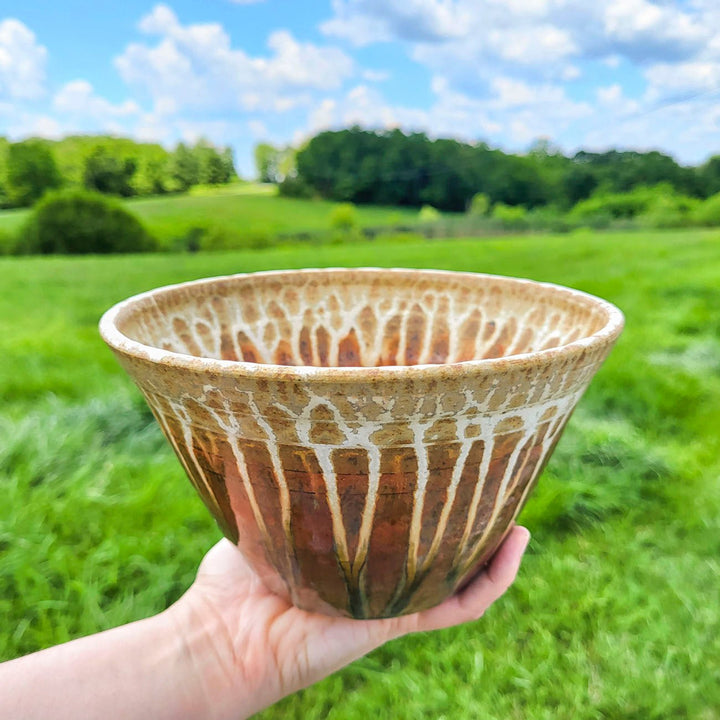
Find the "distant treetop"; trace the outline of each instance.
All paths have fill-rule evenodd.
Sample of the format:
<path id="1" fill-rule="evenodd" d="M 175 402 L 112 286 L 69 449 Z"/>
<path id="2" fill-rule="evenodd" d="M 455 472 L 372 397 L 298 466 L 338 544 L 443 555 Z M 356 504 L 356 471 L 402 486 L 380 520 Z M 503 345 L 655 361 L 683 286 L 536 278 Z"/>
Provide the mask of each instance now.
<path id="1" fill-rule="evenodd" d="M 489 147 L 486 143 L 470 144 L 447 138 L 432 139 L 421 133 L 406 133 L 398 129 L 380 132 L 354 127 L 346 130 L 322 132 L 311 139 L 296 153 L 294 169 L 285 176 L 280 188 L 288 194 L 316 195 L 333 200 L 387 205 L 432 206 L 440 210 L 465 211 L 480 193 L 487 199 L 488 206 L 498 204 L 530 208 L 551 204 L 564 211 L 596 192 L 625 192 L 636 187 L 668 183 L 676 192 L 693 197 L 704 198 L 720 190 L 720 156 L 699 167 L 682 167 L 673 158 L 658 151 L 644 152 L 612 150 L 600 153 L 583 151 L 569 157 L 546 141 L 537 141 L 526 154 L 513 154 Z M 278 149 L 261 144 L 256 151 L 257 166 L 264 179 L 276 182 L 284 178 L 277 171 Z"/>
<path id="2" fill-rule="evenodd" d="M 137 142 L 128 138 L 76 135 L 56 141 L 33 139 L 12 143 L 0 137 L 0 207 L 18 207 L 32 205 L 48 191 L 59 187 L 82 188 L 120 197 L 142 196 L 184 191 L 197 184 L 224 184 L 237 179 L 232 152 L 229 147 L 217 147 L 202 138 L 193 145 L 178 144 L 174 150 L 168 150 L 158 144 Z"/>

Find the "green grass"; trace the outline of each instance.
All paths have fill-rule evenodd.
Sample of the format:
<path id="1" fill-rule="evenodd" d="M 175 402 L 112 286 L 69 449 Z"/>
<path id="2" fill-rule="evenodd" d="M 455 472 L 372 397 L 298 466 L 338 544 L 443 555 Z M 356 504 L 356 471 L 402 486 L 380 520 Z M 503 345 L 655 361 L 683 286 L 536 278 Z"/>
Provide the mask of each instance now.
<path id="1" fill-rule="evenodd" d="M 331 229 L 330 216 L 337 203 L 320 200 L 309 201 L 277 196 L 272 187 L 246 183 L 212 188 L 202 187 L 194 188 L 189 195 L 161 196 L 128 200 L 126 204 L 144 223 L 163 248 L 171 247 L 173 243 L 186 236 L 195 228 L 208 228 L 232 234 L 265 233 L 270 235 Z M 379 227 L 403 223 L 407 224 L 416 223 L 418 216 L 417 210 L 363 206 L 357 209 L 358 223 L 364 227 Z M 26 210 L 0 210 L 0 234 L 10 234 L 18 231 L 30 211 Z"/>
<path id="2" fill-rule="evenodd" d="M 0 470 L 0 618 L 0 657 L 6 658 L 156 612 L 176 598 L 189 583 L 203 553 L 219 535 L 135 391 L 100 340 L 95 329 L 100 313 L 119 298 L 163 284 L 210 275 L 284 267 L 371 265 L 448 268 L 508 274 L 562 283 L 606 297 L 626 311 L 626 333 L 587 392 L 523 516 L 535 536 L 517 584 L 481 621 L 470 626 L 396 641 L 330 678 L 264 712 L 262 718 L 482 718 L 487 720 L 718 718 L 720 705 L 720 320 L 720 239 L 716 232 L 683 232 L 532 237 L 502 240 L 282 248 L 259 252 L 105 258 L 0 258 Z"/>
<path id="3" fill-rule="evenodd" d="M 25 209 L 0 210 L 0 232 L 9 233 L 14 233 L 20 228 L 29 214 L 29 210 Z"/>

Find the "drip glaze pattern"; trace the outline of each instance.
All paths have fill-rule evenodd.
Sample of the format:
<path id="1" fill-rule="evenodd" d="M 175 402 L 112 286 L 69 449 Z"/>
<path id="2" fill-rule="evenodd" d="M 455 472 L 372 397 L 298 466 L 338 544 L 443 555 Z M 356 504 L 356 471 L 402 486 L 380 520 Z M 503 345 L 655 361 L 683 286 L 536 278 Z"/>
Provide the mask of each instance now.
<path id="1" fill-rule="evenodd" d="M 103 316 L 101 333 L 142 391 L 195 488 L 228 538 L 235 542 L 268 587 L 305 609 L 360 618 L 396 616 L 436 605 L 468 581 L 490 558 L 525 502 L 580 397 L 622 329 L 622 314 L 608 303 L 576 291 L 528 281 L 465 273 L 364 269 L 260 273 L 217 278 L 156 290 L 121 303 Z"/>

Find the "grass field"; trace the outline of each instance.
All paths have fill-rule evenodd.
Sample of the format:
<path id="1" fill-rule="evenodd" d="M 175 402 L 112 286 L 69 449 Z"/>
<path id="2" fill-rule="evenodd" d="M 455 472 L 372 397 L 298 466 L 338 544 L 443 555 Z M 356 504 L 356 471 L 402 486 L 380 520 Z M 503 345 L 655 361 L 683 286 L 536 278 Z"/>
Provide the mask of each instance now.
<path id="1" fill-rule="evenodd" d="M 130 383 L 97 336 L 96 323 L 103 310 L 122 297 L 159 285 L 210 275 L 275 268 L 351 265 L 430 267 L 502 273 L 562 283 L 606 297 L 626 311 L 627 330 L 582 402 L 523 517 L 535 537 L 514 589 L 474 625 L 394 642 L 336 675 L 262 713 L 264 719 L 466 718 L 496 720 L 716 719 L 720 717 L 720 267 L 720 238 L 716 231 L 547 236 L 516 239 L 282 249 L 259 252 L 107 258 L 0 258 L 0 488 L 0 658 L 7 658 L 156 612 L 171 602 L 188 586 L 201 557 L 219 535 Z"/>
<path id="2" fill-rule="evenodd" d="M 247 183 L 213 188 L 195 187 L 189 195 L 161 196 L 128 200 L 126 204 L 144 223 L 163 249 L 172 246 L 175 241 L 186 236 L 194 228 L 207 228 L 231 233 L 266 233 L 271 236 L 282 233 L 330 230 L 330 215 L 338 203 L 319 200 L 310 201 L 279 197 L 272 187 Z M 386 208 L 374 206 L 360 206 L 357 210 L 358 224 L 363 227 L 379 227 L 404 223 L 409 224 L 417 221 L 418 213 L 415 209 Z M 18 232 L 29 213 L 29 210 L 0 210 L 0 234 Z"/>

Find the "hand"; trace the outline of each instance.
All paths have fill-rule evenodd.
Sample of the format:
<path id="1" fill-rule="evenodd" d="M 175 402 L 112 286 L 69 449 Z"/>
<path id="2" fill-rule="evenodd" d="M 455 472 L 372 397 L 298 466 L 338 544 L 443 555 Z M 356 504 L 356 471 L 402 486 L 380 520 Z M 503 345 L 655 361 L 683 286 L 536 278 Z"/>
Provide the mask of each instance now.
<path id="1" fill-rule="evenodd" d="M 200 674 L 209 712 L 215 717 L 245 717 L 317 681 L 390 640 L 412 632 L 437 630 L 480 618 L 488 607 L 508 589 L 514 580 L 529 539 L 529 532 L 523 527 L 514 527 L 487 568 L 464 590 L 435 608 L 399 618 L 359 621 L 346 618 L 335 618 L 299 610 L 266 589 L 252 571 L 238 550 L 228 540 L 222 540 L 209 551 L 202 562 L 195 583 L 169 612 L 175 614 L 178 631 L 187 636 L 187 647 Z"/>

